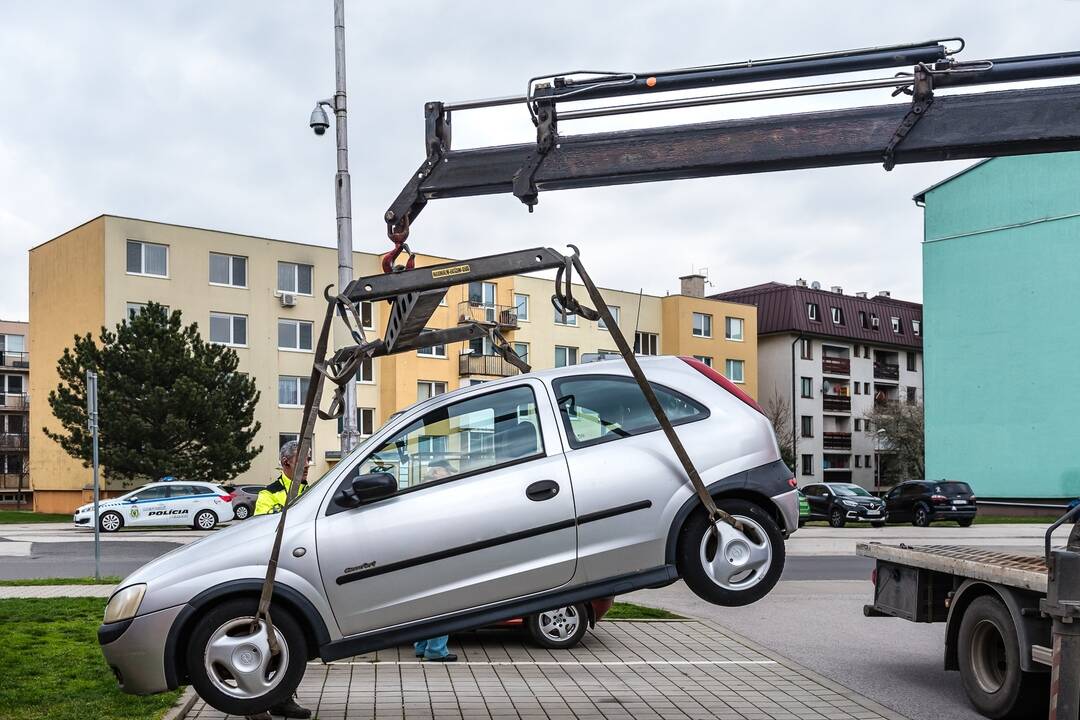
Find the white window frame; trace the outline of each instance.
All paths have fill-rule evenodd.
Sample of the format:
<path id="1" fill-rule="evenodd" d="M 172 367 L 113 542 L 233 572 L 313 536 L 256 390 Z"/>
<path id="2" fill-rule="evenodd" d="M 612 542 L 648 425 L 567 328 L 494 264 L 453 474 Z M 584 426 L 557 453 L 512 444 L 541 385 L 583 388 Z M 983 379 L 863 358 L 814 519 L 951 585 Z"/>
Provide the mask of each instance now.
<path id="1" fill-rule="evenodd" d="M 127 239 L 125 247 L 125 264 L 126 274 L 135 276 L 161 278 L 169 279 L 169 246 L 165 244 L 129 239 Z M 146 257 L 145 248 L 149 246 L 164 248 L 165 254 L 165 273 L 161 274 L 146 272 Z M 136 272 L 127 268 L 127 247 L 133 243 L 140 246 L 140 271 Z"/>
<path id="2" fill-rule="evenodd" d="M 289 408 L 294 408 L 303 407 L 305 393 L 302 382 L 306 380 L 310 381 L 308 377 L 283 375 L 279 375 L 277 390 L 278 407 Z M 281 403 L 281 382 L 286 379 L 294 382 L 295 397 L 297 401 L 297 404 Z"/>
<path id="3" fill-rule="evenodd" d="M 248 289 L 247 279 L 249 274 L 248 269 L 248 258 L 245 256 L 210 251 L 208 263 L 208 284 L 212 286 L 233 288 L 238 289 Z M 228 259 L 228 267 L 229 283 L 223 283 L 215 282 L 209 279 L 212 269 L 211 264 L 214 256 L 222 257 Z M 244 284 L 236 284 L 234 274 L 234 265 L 233 261 L 238 259 L 242 260 L 244 265 Z"/>
<path id="4" fill-rule="evenodd" d="M 278 260 L 277 265 L 278 275 L 275 280 L 275 286 L 278 293 L 285 293 L 304 296 L 313 296 L 315 283 L 314 272 L 314 266 L 310 264 L 292 261 L 284 261 Z M 278 287 L 280 276 L 280 269 L 282 265 L 289 265 L 293 266 L 293 270 L 292 277 L 294 289 L 289 289 Z M 299 267 L 306 267 L 311 268 L 311 283 L 312 291 L 304 293 L 299 290 Z"/>
<path id="5" fill-rule="evenodd" d="M 724 375 L 732 382 L 738 384 L 745 384 L 745 361 L 741 359 L 732 359 L 730 358 L 725 360 L 725 371 Z M 731 376 L 731 369 L 738 366 L 740 370 L 740 376 L 738 380 Z M 732 365 L 735 363 L 739 365 Z"/>
<path id="6" fill-rule="evenodd" d="M 725 316 L 725 339 L 734 342 L 745 342 L 745 322 L 744 318 L 732 316 Z M 739 331 L 737 336 L 731 333 L 731 328 L 733 321 L 738 322 Z"/>
<path id="7" fill-rule="evenodd" d="M 830 309 L 831 313 L 831 317 L 833 324 L 838 325 L 843 325 L 843 315 L 842 308 L 833 306 L 831 306 Z"/>
<path id="8" fill-rule="evenodd" d="M 416 352 L 419 357 L 442 359 L 447 358 L 445 342 L 444 344 L 418 349 Z M 433 330 L 426 328 L 421 332 L 430 332 Z M 438 351 L 441 347 L 441 353 Z"/>
<path id="9" fill-rule="evenodd" d="M 369 357 L 364 360 L 358 365 L 356 373 L 356 381 L 358 384 L 371 385 L 375 385 L 375 363 L 374 359 Z M 370 369 L 370 379 L 362 379 L 363 369 L 366 367 Z"/>
<path id="10" fill-rule="evenodd" d="M 692 312 L 692 336 L 703 338 L 712 338 L 712 323 L 713 315 L 705 313 Z M 702 323 L 701 332 L 698 332 L 698 319 L 702 318 Z"/>
<path id="11" fill-rule="evenodd" d="M 553 308 L 554 314 L 554 324 L 567 327 L 576 327 L 578 324 L 576 315 L 572 313 L 566 313 L 564 323 L 564 315 L 557 309 Z"/>
<path id="12" fill-rule="evenodd" d="M 418 402 L 422 401 L 419 394 L 419 390 L 420 386 L 428 386 L 429 395 L 422 400 L 425 400 L 446 393 L 448 388 L 447 382 L 443 381 L 417 380 L 417 396 Z M 442 386 L 442 392 L 435 392 L 438 386 Z"/>
<path id="13" fill-rule="evenodd" d="M 912 331 L 915 336 L 921 336 L 921 320 L 912 320 Z"/>
<path id="14" fill-rule="evenodd" d="M 818 303 L 807 303 L 807 308 L 808 318 L 810 321 L 819 322 L 818 311 Z"/>
<path id="15" fill-rule="evenodd" d="M 899 317 L 894 316 L 890 316 L 891 325 L 894 333 L 899 334 L 901 333 L 901 321 Z"/>
<path id="16" fill-rule="evenodd" d="M 530 343 L 526 342 L 513 342 L 512 346 L 514 350 L 524 362 L 529 363 L 528 359 L 530 351 Z M 526 353 L 522 354 L 519 350 L 519 347 L 523 346 Z"/>
<path id="17" fill-rule="evenodd" d="M 578 364 L 579 356 L 578 347 L 570 346 L 554 345 L 554 359 L 555 367 L 570 367 Z M 563 350 L 566 361 L 563 365 L 558 365 L 558 354 L 560 350 Z M 570 362 L 571 354 L 573 355 L 573 362 Z"/>
<path id="18" fill-rule="evenodd" d="M 658 355 L 660 346 L 659 339 L 659 334 L 645 331 L 635 331 L 634 346 L 636 354 L 652 356 Z M 648 349 L 655 350 L 653 352 L 644 352 Z M 644 345 L 650 345 L 647 349 Z M 644 342 L 649 339 L 648 343 Z"/>
<path id="19" fill-rule="evenodd" d="M 376 429 L 375 424 L 375 408 L 365 407 L 357 407 L 357 428 L 361 437 L 368 437 L 374 434 Z M 365 413 L 368 419 L 366 431 L 365 430 Z"/>
<path id="20" fill-rule="evenodd" d="M 608 305 L 608 307 L 617 326 L 620 324 L 620 306 Z M 597 320 L 599 329 L 607 330 L 608 329 L 602 317 Z"/>
<path id="21" fill-rule="evenodd" d="M 708 367 L 712 367 L 713 362 L 713 358 L 710 356 L 698 355 L 694 355 L 693 358 L 703 363 Z"/>
<path id="22" fill-rule="evenodd" d="M 312 353 L 314 342 L 314 323 L 309 321 L 285 318 L 278 318 L 278 351 L 289 352 Z M 296 347 L 281 346 L 280 328 L 282 324 L 292 325 L 295 326 L 295 335 L 297 343 Z M 300 328 L 303 324 L 310 327 L 309 337 L 313 347 L 304 348 L 299 346 L 301 337 Z"/>
<path id="23" fill-rule="evenodd" d="M 247 315 L 214 311 L 209 312 L 211 324 L 214 317 L 229 319 L 230 325 L 230 342 L 223 342 L 214 340 L 212 336 L 212 330 L 208 326 L 208 334 L 211 343 L 231 347 L 237 347 L 244 348 L 248 347 L 247 339 L 249 334 L 248 319 Z M 235 321 L 239 318 L 243 318 L 245 342 L 241 343 L 232 342 L 236 334 L 235 330 L 236 328 Z"/>
<path id="24" fill-rule="evenodd" d="M 518 293 L 513 293 L 514 307 L 518 322 L 519 321 L 530 322 L 530 310 L 529 306 L 530 302 L 530 298 L 528 294 Z M 524 309 L 524 313 L 519 309 L 523 307 Z M 524 299 L 523 303 L 518 301 Z"/>
<path id="25" fill-rule="evenodd" d="M 376 326 L 375 315 L 375 310 L 374 303 L 370 301 L 361 301 L 357 309 L 363 329 L 368 330 L 375 330 Z M 367 307 L 369 324 L 364 324 L 364 310 Z"/>

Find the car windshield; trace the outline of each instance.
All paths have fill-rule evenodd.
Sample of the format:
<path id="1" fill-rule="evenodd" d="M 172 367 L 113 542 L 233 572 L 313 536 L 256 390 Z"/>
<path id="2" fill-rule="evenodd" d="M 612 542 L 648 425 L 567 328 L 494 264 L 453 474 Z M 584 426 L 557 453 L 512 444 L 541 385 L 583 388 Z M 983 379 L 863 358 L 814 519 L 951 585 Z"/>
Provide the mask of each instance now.
<path id="1" fill-rule="evenodd" d="M 935 492 L 950 495 L 967 495 L 973 493 L 970 487 L 967 483 L 961 482 L 952 481 L 948 482 L 943 482 L 935 484 Z"/>
<path id="2" fill-rule="evenodd" d="M 863 497 L 873 497 L 870 493 L 861 487 L 853 485 L 834 485 L 833 488 L 834 492 L 839 496 L 843 496 L 852 497 L 856 496 Z"/>

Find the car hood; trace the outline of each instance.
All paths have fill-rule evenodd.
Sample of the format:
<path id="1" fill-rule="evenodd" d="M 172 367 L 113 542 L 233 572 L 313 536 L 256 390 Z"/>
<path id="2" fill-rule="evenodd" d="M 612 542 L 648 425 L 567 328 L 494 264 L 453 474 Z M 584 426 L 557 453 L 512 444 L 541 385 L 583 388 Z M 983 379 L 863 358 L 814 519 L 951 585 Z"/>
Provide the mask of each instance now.
<path id="1" fill-rule="evenodd" d="M 121 500 L 114 499 L 112 500 L 105 500 L 99 501 L 99 510 L 128 507 L 131 504 Z M 75 511 L 76 514 L 93 511 L 93 503 L 89 503 L 78 507 Z"/>

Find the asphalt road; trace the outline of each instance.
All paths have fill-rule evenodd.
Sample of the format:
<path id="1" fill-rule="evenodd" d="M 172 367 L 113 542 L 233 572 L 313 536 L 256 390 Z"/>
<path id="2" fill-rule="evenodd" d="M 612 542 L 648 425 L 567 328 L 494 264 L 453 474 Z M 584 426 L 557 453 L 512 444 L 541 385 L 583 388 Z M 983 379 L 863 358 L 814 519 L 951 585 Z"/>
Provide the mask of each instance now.
<path id="1" fill-rule="evenodd" d="M 94 547 L 92 542 L 33 542 L 28 556 L 0 556 L 0 579 L 14 579 L 60 577 L 92 577 L 94 573 Z M 121 542 L 102 543 L 101 562 L 101 575 L 125 576 L 151 560 L 180 546 L 169 542 Z"/>

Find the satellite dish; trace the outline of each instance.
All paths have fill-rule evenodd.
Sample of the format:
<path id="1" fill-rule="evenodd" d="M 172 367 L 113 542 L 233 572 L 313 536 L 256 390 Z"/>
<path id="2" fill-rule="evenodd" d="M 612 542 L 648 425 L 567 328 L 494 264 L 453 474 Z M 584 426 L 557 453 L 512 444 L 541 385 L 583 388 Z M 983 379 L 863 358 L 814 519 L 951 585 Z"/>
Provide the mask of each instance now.
<path id="1" fill-rule="evenodd" d="M 816 290 L 820 290 L 821 286 L 820 282 L 814 280 L 811 284 L 811 288 Z"/>

